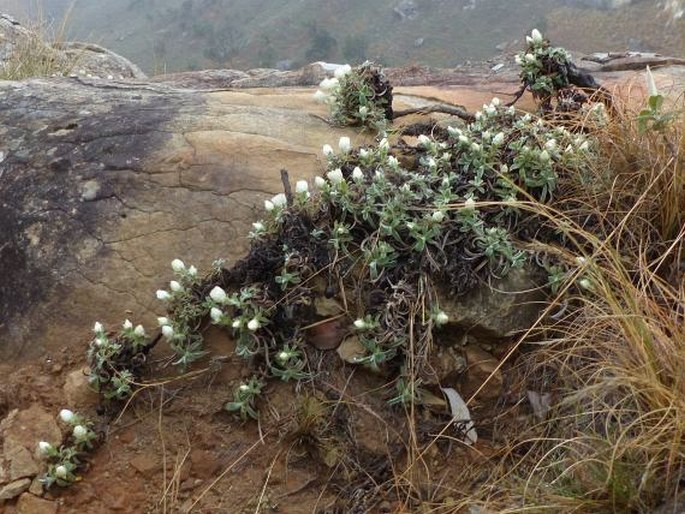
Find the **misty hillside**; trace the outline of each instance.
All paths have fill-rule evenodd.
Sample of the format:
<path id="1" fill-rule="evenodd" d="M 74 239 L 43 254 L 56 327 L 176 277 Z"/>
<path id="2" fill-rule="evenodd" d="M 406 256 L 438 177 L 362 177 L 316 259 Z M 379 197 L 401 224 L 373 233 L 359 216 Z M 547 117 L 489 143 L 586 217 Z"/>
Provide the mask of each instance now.
<path id="1" fill-rule="evenodd" d="M 544 31 L 555 43 L 580 52 L 633 50 L 658 52 L 674 55 L 685 55 L 685 16 L 680 12 L 681 0 L 648 1 L 586 0 L 349 0 L 116 0 L 76 0 L 69 16 L 69 38 L 99 43 L 129 58 L 150 74 L 216 67 L 243 69 L 258 67 L 292 68 L 317 60 L 355 62 L 372 59 L 387 65 L 412 65 L 452 66 L 465 61 L 486 59 L 500 53 L 519 49 L 521 36 L 535 27 Z M 0 9 L 19 17 L 36 16 L 38 9 L 25 6 L 30 0 L 0 0 Z M 71 0 L 42 0 L 44 19 L 61 19 Z"/>

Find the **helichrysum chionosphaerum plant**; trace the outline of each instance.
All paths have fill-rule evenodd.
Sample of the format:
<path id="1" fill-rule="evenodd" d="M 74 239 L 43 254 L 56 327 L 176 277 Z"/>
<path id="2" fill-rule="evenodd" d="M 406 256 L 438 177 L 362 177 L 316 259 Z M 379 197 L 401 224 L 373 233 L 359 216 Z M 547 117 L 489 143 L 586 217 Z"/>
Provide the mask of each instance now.
<path id="1" fill-rule="evenodd" d="M 79 480 L 77 473 L 83 464 L 83 459 L 88 452 L 93 450 L 97 437 L 92 428 L 93 424 L 81 416 L 68 409 L 62 409 L 59 414 L 59 418 L 63 425 L 68 428 L 67 436 L 64 443 L 57 447 L 46 441 L 39 441 L 38 446 L 38 453 L 47 461 L 48 470 L 41 480 L 45 487 L 49 488 L 55 485 L 66 487 Z"/>
<path id="2" fill-rule="evenodd" d="M 319 89 L 315 94 L 315 98 L 330 105 L 333 122 L 348 126 L 362 126 L 370 128 L 378 132 L 384 132 L 392 115 L 392 89 L 383 74 L 381 69 L 368 62 L 354 68 L 344 65 L 335 70 L 334 77 L 325 79 L 319 84 Z"/>

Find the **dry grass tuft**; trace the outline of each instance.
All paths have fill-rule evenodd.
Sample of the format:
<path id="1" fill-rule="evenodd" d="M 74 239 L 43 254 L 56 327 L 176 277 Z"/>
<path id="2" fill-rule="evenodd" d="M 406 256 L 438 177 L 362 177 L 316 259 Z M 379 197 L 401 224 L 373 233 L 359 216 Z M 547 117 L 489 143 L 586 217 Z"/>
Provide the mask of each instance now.
<path id="1" fill-rule="evenodd" d="M 39 8 L 37 18 L 26 29 L 25 34 L 16 40 L 15 47 L 10 57 L 0 69 L 0 80 L 21 80 L 34 77 L 47 77 L 55 75 L 67 75 L 72 72 L 77 65 L 79 57 L 66 57 L 58 50 L 65 41 L 73 4 L 71 4 L 60 24 L 56 25 L 47 21 Z"/>
<path id="2" fill-rule="evenodd" d="M 540 327 L 547 343 L 520 358 L 521 390 L 545 390 L 558 400 L 547 419 L 513 438 L 503 456 L 492 461 L 493 473 L 475 493 L 467 496 L 459 506 L 482 504 L 498 512 L 537 512 L 555 509 L 564 512 L 649 512 L 679 495 L 685 475 L 685 139 L 685 115 L 680 114 L 665 131 L 640 133 L 637 127 L 637 111 L 623 104 L 598 135 L 604 147 L 592 164 L 591 176 L 564 176 L 563 195 L 555 206 L 566 216 L 551 220 L 573 246 L 553 251 L 566 256 L 571 269 L 575 269 L 561 294 L 570 305 L 563 320 L 540 319 Z M 582 278 L 589 280 L 590 290 L 578 295 L 575 285 Z M 580 267 L 575 256 L 587 257 Z"/>

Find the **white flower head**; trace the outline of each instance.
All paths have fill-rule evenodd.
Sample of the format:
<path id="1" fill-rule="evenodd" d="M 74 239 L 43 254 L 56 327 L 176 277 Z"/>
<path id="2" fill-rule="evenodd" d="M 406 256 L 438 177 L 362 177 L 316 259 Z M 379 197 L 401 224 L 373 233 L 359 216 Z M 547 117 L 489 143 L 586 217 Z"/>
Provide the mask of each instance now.
<path id="1" fill-rule="evenodd" d="M 54 473 L 57 478 L 62 479 L 66 479 L 67 477 L 68 472 L 67 468 L 63 465 L 58 465 L 55 469 Z"/>
<path id="2" fill-rule="evenodd" d="M 186 267 L 183 261 L 179 259 L 175 259 L 171 262 L 171 266 L 174 272 L 179 273 L 184 271 Z"/>
<path id="3" fill-rule="evenodd" d="M 495 107 L 498 107 L 501 103 L 500 99 L 497 97 L 493 97 L 491 101 L 491 105 Z"/>
<path id="4" fill-rule="evenodd" d="M 252 223 L 253 230 L 258 233 L 264 231 L 265 229 L 265 225 L 261 222 L 254 222 L 256 223 Z"/>
<path id="5" fill-rule="evenodd" d="M 171 295 L 165 290 L 161 290 L 161 289 L 156 291 L 156 298 L 162 301 L 167 301 L 171 299 Z"/>
<path id="6" fill-rule="evenodd" d="M 319 85 L 319 88 L 324 92 L 329 91 L 335 88 L 339 85 L 339 81 L 337 78 L 333 77 L 334 78 L 329 78 L 323 79 Z"/>
<path id="7" fill-rule="evenodd" d="M 59 416 L 61 420 L 65 423 L 70 424 L 74 421 L 75 417 L 75 415 L 72 410 L 67 409 L 63 409 L 59 412 Z"/>
<path id="8" fill-rule="evenodd" d="M 163 325 L 161 329 L 162 334 L 163 334 L 166 339 L 170 340 L 173 338 L 174 334 L 175 333 L 173 328 L 169 325 Z"/>
<path id="9" fill-rule="evenodd" d="M 523 62 L 523 61 L 520 55 L 518 54 L 517 54 L 514 59 L 516 64 L 520 66 Z"/>
<path id="10" fill-rule="evenodd" d="M 265 200 L 264 203 L 264 207 L 267 212 L 270 212 L 274 210 L 275 208 L 274 204 L 269 200 Z"/>
<path id="11" fill-rule="evenodd" d="M 216 307 L 212 307 L 210 311 L 210 317 L 215 323 L 219 323 L 223 317 L 224 315 L 223 311 L 220 309 Z"/>
<path id="12" fill-rule="evenodd" d="M 387 158 L 388 167 L 389 166 L 394 169 L 398 168 L 400 163 L 399 164 L 399 160 L 395 157 L 391 155 Z"/>
<path id="13" fill-rule="evenodd" d="M 543 37 L 541 33 L 538 29 L 533 29 L 531 33 L 531 40 L 535 43 L 540 43 L 543 41 Z"/>
<path id="14" fill-rule="evenodd" d="M 337 185 L 343 182 L 344 178 L 342 172 L 340 168 L 335 168 L 337 169 L 332 170 L 327 173 L 327 177 L 331 183 Z"/>
<path id="15" fill-rule="evenodd" d="M 93 327 L 93 332 L 97 335 L 103 334 L 104 332 L 104 328 L 102 324 L 98 321 L 97 323 L 96 321 Z"/>
<path id="16" fill-rule="evenodd" d="M 525 61 L 529 63 L 537 62 L 536 61 L 537 59 L 534 54 L 528 53 L 526 53 L 524 57 Z"/>
<path id="17" fill-rule="evenodd" d="M 354 169 L 351 176 L 352 176 L 353 180 L 357 181 L 361 181 L 362 180 L 364 176 L 362 171 L 360 167 L 358 166 L 354 168 Z"/>
<path id="18" fill-rule="evenodd" d="M 314 94 L 314 99 L 318 102 L 323 103 L 327 102 L 329 98 L 328 94 L 321 90 L 317 90 Z"/>
<path id="19" fill-rule="evenodd" d="M 316 176 L 314 179 L 314 182 L 317 188 L 321 189 L 326 186 L 326 182 L 324 178 L 320 176 Z"/>
<path id="20" fill-rule="evenodd" d="M 123 323 L 122 327 L 123 327 L 124 330 L 130 330 L 134 327 L 133 326 L 132 322 L 128 319 L 126 319 Z"/>
<path id="21" fill-rule="evenodd" d="M 366 106 L 360 106 L 358 111 L 360 116 L 363 118 L 369 115 L 369 108 Z"/>
<path id="22" fill-rule="evenodd" d="M 389 150 L 390 146 L 387 138 L 383 137 L 385 138 L 382 138 L 378 145 L 381 150 L 385 150 L 385 151 Z"/>
<path id="23" fill-rule="evenodd" d="M 449 316 L 442 310 L 435 314 L 434 320 L 436 324 L 436 325 L 440 326 L 445 324 L 449 322 Z"/>
<path id="24" fill-rule="evenodd" d="M 257 318 L 253 318 L 248 322 L 247 327 L 249 330 L 254 331 L 258 330 L 258 329 L 262 327 L 260 322 Z"/>
<path id="25" fill-rule="evenodd" d="M 134 331 L 134 335 L 139 336 L 137 337 L 142 337 L 146 336 L 144 327 L 140 324 L 139 324 L 135 327 Z"/>
<path id="26" fill-rule="evenodd" d="M 442 210 L 437 210 L 432 213 L 431 217 L 433 221 L 437 223 L 441 223 L 445 218 L 445 214 Z"/>
<path id="27" fill-rule="evenodd" d="M 324 144 L 322 148 L 322 150 L 323 154 L 327 157 L 330 157 L 334 155 L 334 151 L 331 145 L 327 144 Z"/>
<path id="28" fill-rule="evenodd" d="M 295 188 L 297 193 L 302 194 L 307 193 L 309 188 L 308 183 L 306 180 L 300 180 L 296 182 L 296 186 Z"/>
<path id="29" fill-rule="evenodd" d="M 276 208 L 282 208 L 286 207 L 287 203 L 287 198 L 285 194 L 283 193 L 279 193 L 272 197 L 271 202 Z"/>
<path id="30" fill-rule="evenodd" d="M 498 146 L 502 144 L 504 140 L 504 136 L 503 132 L 499 132 L 493 137 L 492 141 L 493 145 Z"/>
<path id="31" fill-rule="evenodd" d="M 423 147 L 428 146 L 431 144 L 431 139 L 427 136 L 421 133 L 418 137 L 418 144 Z"/>
<path id="32" fill-rule="evenodd" d="M 235 319 L 232 323 L 232 328 L 237 329 L 241 328 L 243 323 L 241 319 Z"/>
<path id="33" fill-rule="evenodd" d="M 43 455 L 47 455 L 53 450 L 53 446 L 49 443 L 45 441 L 39 441 L 38 446 L 39 452 Z"/>
<path id="34" fill-rule="evenodd" d="M 344 65 L 337 67 L 334 72 L 334 77 L 337 79 L 341 79 L 351 72 L 352 70 L 351 66 L 348 64 L 344 64 Z"/>
<path id="35" fill-rule="evenodd" d="M 174 280 L 172 280 L 169 285 L 172 292 L 179 292 L 183 291 L 183 286 L 178 282 Z"/>
<path id="36" fill-rule="evenodd" d="M 210 291 L 209 295 L 212 300 L 217 303 L 224 303 L 227 299 L 227 294 L 220 286 L 216 286 Z"/>
<path id="37" fill-rule="evenodd" d="M 290 357 L 290 353 L 289 353 L 285 351 L 282 351 L 278 353 L 277 357 L 279 361 L 284 362 L 288 361 Z"/>
<path id="38" fill-rule="evenodd" d="M 89 431 L 88 430 L 85 426 L 81 425 L 76 425 L 73 430 L 73 434 L 74 438 L 78 439 L 82 439 L 87 435 Z"/>
<path id="39" fill-rule="evenodd" d="M 356 319 L 353 324 L 354 324 L 355 328 L 359 330 L 363 330 L 368 327 L 367 326 L 366 322 L 362 319 Z"/>
<path id="40" fill-rule="evenodd" d="M 659 96 L 659 92 L 656 85 L 654 77 L 649 66 L 646 66 L 646 78 L 647 90 L 649 97 Z"/>
<path id="41" fill-rule="evenodd" d="M 190 277 L 194 277 L 196 276 L 198 271 L 196 267 L 192 265 L 188 268 L 187 272 Z"/>
<path id="42" fill-rule="evenodd" d="M 364 159 L 368 158 L 370 154 L 369 150 L 362 148 L 359 151 L 359 157 L 362 159 Z"/>
<path id="43" fill-rule="evenodd" d="M 168 317 L 158 317 L 157 320 L 159 326 L 161 327 L 170 324 L 170 321 Z"/>
<path id="44" fill-rule="evenodd" d="M 243 383 L 239 386 L 239 390 L 245 392 L 249 390 L 250 389 L 248 385 Z"/>
<path id="45" fill-rule="evenodd" d="M 341 137 L 340 137 L 338 146 L 339 146 L 340 151 L 344 154 L 348 154 L 350 152 L 351 148 L 351 141 L 349 137 L 345 136 Z"/>

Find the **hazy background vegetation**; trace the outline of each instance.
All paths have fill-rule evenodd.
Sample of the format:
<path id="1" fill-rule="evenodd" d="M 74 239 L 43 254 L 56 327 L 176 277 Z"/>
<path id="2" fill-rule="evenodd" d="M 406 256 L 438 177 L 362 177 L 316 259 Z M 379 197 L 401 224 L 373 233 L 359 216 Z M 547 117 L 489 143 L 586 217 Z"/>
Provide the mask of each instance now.
<path id="1" fill-rule="evenodd" d="M 293 68 L 312 61 L 355 62 L 373 59 L 390 66 L 419 64 L 448 67 L 470 60 L 481 60 L 520 49 L 522 36 L 533 27 L 539 28 L 557 44 L 579 52 L 641 50 L 681 56 L 685 55 L 685 0 L 464 0 L 68 0 L 0 0 L 0 11 L 11 14 L 22 21 L 37 17 L 59 24 L 72 3 L 67 39 L 96 42 L 129 58 L 150 74 L 217 67 L 243 69 L 258 67 Z"/>

